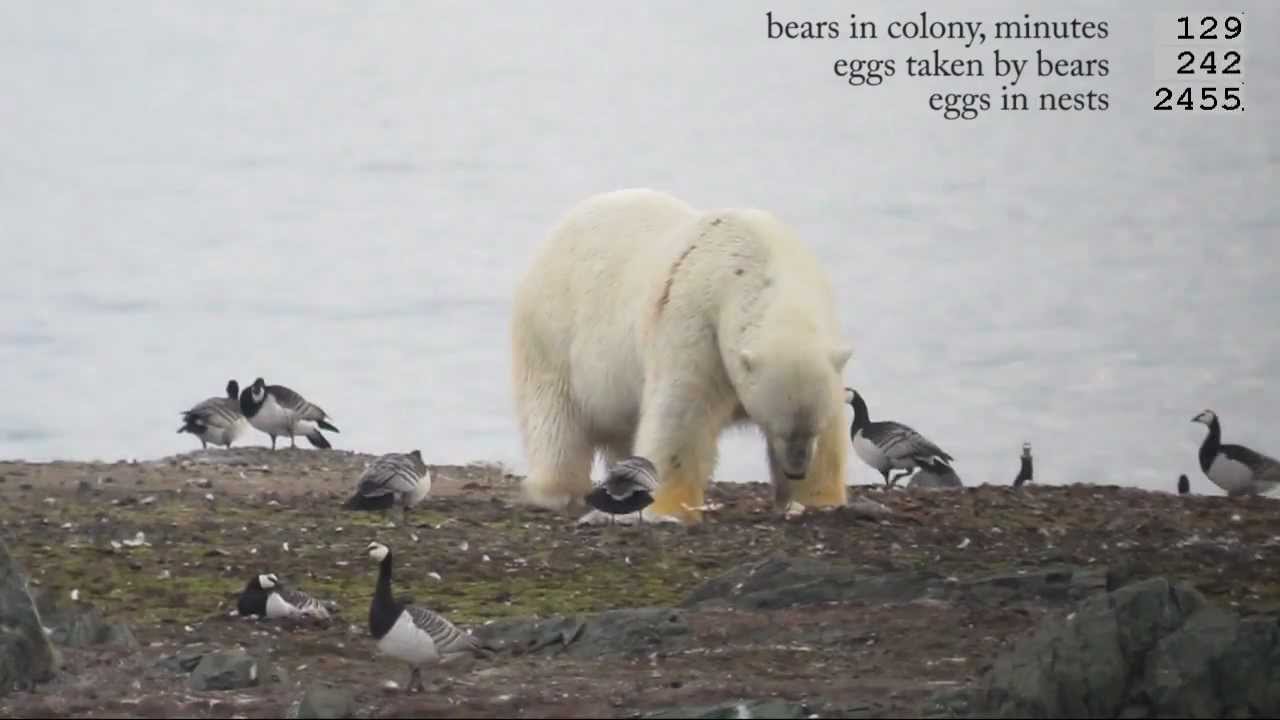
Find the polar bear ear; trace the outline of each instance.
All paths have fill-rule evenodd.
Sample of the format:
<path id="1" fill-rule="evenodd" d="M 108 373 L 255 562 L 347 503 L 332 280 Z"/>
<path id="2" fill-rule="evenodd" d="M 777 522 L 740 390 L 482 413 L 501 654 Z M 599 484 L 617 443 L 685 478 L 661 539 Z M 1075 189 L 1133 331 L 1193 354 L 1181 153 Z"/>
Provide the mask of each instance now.
<path id="1" fill-rule="evenodd" d="M 752 373 L 757 357 L 751 350 L 745 349 L 741 349 L 739 352 L 739 358 L 745 372 Z"/>
<path id="2" fill-rule="evenodd" d="M 847 344 L 842 344 L 834 348 L 831 352 L 831 361 L 834 367 L 837 372 L 842 372 L 845 366 L 851 357 L 853 350 L 851 346 Z"/>

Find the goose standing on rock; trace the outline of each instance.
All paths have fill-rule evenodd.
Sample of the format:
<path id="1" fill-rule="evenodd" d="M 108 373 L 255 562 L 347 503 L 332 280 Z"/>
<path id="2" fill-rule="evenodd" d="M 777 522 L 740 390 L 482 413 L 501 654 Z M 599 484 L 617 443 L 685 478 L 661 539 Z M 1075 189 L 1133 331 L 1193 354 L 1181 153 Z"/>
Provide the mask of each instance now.
<path id="1" fill-rule="evenodd" d="M 183 419 L 183 424 L 176 433 L 188 432 L 200 438 L 203 448 L 207 448 L 209 443 L 228 447 L 249 428 L 249 424 L 238 403 L 239 389 L 238 382 L 231 378 L 226 386 L 226 397 L 211 397 L 180 413 Z"/>
<path id="2" fill-rule="evenodd" d="M 389 547 L 375 541 L 367 545 L 368 556 L 379 563 L 379 574 L 369 613 L 369 628 L 380 652 L 406 662 L 412 668 L 405 692 L 412 692 L 415 686 L 425 691 L 421 676 L 421 666 L 429 664 L 444 663 L 461 656 L 486 657 L 491 651 L 469 634 L 462 631 L 444 617 L 424 607 L 403 604 L 393 597 L 391 589 L 392 573 L 392 553 Z"/>
<path id="3" fill-rule="evenodd" d="M 1024 483 L 1033 481 L 1033 464 L 1031 450 L 1031 446 L 1029 442 L 1024 442 L 1022 447 L 1021 464 L 1020 469 L 1012 485 L 1016 488 L 1021 487 Z"/>
<path id="4" fill-rule="evenodd" d="M 908 475 L 923 464 L 933 466 L 944 466 L 948 471 L 954 458 L 909 426 L 893 421 L 871 421 L 865 401 L 855 389 L 845 387 L 846 402 L 853 407 L 854 417 L 850 430 L 850 435 L 855 452 L 864 462 L 881 473 L 888 487 L 893 487 L 899 479 Z M 904 470 L 900 474 L 891 478 L 889 473 L 894 469 Z"/>
<path id="5" fill-rule="evenodd" d="M 653 502 L 653 495 L 658 485 L 657 470 L 653 463 L 645 457 L 631 456 L 617 463 L 609 469 L 606 478 L 589 493 L 585 497 L 585 502 L 595 510 L 610 515 L 611 523 L 616 516 L 636 513 L 639 521 L 643 523 L 643 510 Z"/>
<path id="6" fill-rule="evenodd" d="M 327 412 L 284 385 L 267 385 L 262 377 L 258 377 L 250 387 L 244 389 L 239 398 L 241 411 L 252 426 L 269 435 L 272 441 L 272 450 L 276 449 L 276 436 L 289 436 L 291 447 L 296 447 L 295 436 L 301 435 L 306 437 L 315 448 L 327 449 L 332 446 L 321 433 L 320 429 L 339 432 L 338 428 L 329 422 Z"/>
<path id="7" fill-rule="evenodd" d="M 308 617 L 323 620 L 329 619 L 330 613 L 323 603 L 311 596 L 298 590 L 284 587 L 275 573 L 258 574 L 251 578 L 238 598 L 237 611 L 242 618 L 255 615 L 261 618 L 303 618 Z"/>
<path id="8" fill-rule="evenodd" d="M 1229 497 L 1269 493 L 1280 486 L 1280 461 L 1241 445 L 1221 443 L 1221 427 L 1217 415 L 1211 410 L 1206 409 L 1191 420 L 1207 425 L 1208 431 L 1199 451 L 1199 465 L 1209 480 L 1226 492 Z"/>
<path id="9" fill-rule="evenodd" d="M 408 453 L 387 453 L 377 458 L 364 471 L 358 481 L 354 494 L 342 506 L 351 510 L 386 510 L 396 506 L 403 510 L 414 506 L 429 494 L 432 480 L 431 474 L 422 458 L 420 450 L 416 449 Z"/>

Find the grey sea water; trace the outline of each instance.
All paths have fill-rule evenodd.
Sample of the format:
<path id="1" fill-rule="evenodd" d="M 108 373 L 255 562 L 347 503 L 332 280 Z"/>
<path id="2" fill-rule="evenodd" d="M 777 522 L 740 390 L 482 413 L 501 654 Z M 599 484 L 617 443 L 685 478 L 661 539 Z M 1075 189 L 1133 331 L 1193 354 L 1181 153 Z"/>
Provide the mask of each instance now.
<path id="1" fill-rule="evenodd" d="M 569 205 L 594 192 L 636 185 L 669 190 L 700 206 L 757 205 L 779 213 L 819 252 L 837 286 L 843 327 L 857 350 L 845 377 L 867 397 L 873 416 L 909 422 L 952 453 L 966 482 L 1010 483 L 1024 439 L 1034 444 L 1039 483 L 1104 482 L 1171 490 L 1183 471 L 1197 492 L 1216 492 L 1194 464 L 1204 429 L 1189 419 L 1208 406 L 1222 416 L 1226 438 L 1280 455 L 1280 347 L 1277 273 L 1280 69 L 1271 40 L 1280 24 L 1275 3 L 1064 2 L 1032 10 L 1024 3 L 702 3 L 286 1 L 97 3 L 6 0 L 0 4 L 0 365 L 0 457 L 36 460 L 150 458 L 199 447 L 194 437 L 176 434 L 178 411 L 220 391 L 228 378 L 288 384 L 328 410 L 341 430 L 334 447 L 374 452 L 420 448 L 431 462 L 499 461 L 525 469 L 510 400 L 508 323 L 511 288 L 550 226 Z M 1000 92 L 1000 78 L 907 78 L 900 58 L 937 47 L 954 56 L 990 59 L 995 41 L 968 50 L 949 41 L 768 40 L 765 19 L 912 19 L 923 9 L 942 19 L 1093 18 L 1110 23 L 1105 41 L 1000 43 L 1002 53 L 1109 59 L 1107 77 L 1022 80 L 1025 92 L 1107 92 L 1107 112 L 987 112 L 973 120 L 946 120 L 927 106 L 932 92 Z M 1153 111 L 1173 32 L 1156 34 L 1158 13 L 1245 9 L 1244 113 Z M 734 433 L 721 444 L 721 480 L 766 479 L 763 443 Z M 899 58 L 898 74 L 878 87 L 852 87 L 831 70 L 837 58 Z M 849 481 L 874 482 L 879 475 L 854 460 Z"/>

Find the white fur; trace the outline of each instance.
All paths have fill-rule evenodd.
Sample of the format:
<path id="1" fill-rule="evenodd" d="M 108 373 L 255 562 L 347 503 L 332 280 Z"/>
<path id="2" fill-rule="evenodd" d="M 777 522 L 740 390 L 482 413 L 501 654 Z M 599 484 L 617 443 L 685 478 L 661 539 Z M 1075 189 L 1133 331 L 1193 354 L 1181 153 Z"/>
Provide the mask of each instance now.
<path id="1" fill-rule="evenodd" d="M 418 665 L 439 659 L 438 649 L 430 634 L 415 625 L 409 612 L 401 612 L 394 625 L 376 644 L 381 652 L 414 665 Z"/>
<path id="2" fill-rule="evenodd" d="M 671 457 L 679 455 L 681 471 L 705 483 L 713 472 L 719 435 L 727 426 L 754 423 L 775 441 L 787 433 L 798 410 L 810 411 L 818 433 L 841 419 L 841 372 L 852 351 L 841 339 L 831 284 L 817 258 L 774 215 L 754 209 L 731 209 L 702 212 L 669 195 L 639 188 L 595 195 L 571 210 L 555 229 L 516 290 L 512 326 L 513 375 L 517 413 L 530 470 L 524 489 L 534 503 L 559 509 L 589 492 L 592 454 L 602 451 L 610 464 L 634 453 L 654 461 L 661 482 L 672 472 Z M 839 459 L 839 474 L 844 475 L 843 450 L 831 449 Z"/>

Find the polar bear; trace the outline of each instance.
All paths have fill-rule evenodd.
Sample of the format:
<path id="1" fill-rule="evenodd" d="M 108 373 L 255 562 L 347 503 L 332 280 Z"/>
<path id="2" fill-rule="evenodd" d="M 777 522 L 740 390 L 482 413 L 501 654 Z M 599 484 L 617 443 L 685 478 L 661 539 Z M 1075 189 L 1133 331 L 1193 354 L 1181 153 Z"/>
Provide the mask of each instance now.
<path id="1" fill-rule="evenodd" d="M 809 507 L 844 505 L 847 439 L 842 421 L 843 370 L 853 352 L 840 333 L 832 287 L 818 259 L 771 213 L 754 209 L 698 210 L 671 195 L 635 187 L 596 195 L 577 204 L 560 220 L 516 287 L 511 325 L 512 374 L 516 411 L 529 468 L 523 489 L 528 502 L 555 510 L 578 506 L 592 487 L 590 476 L 595 453 L 603 453 L 607 468 L 634 454 L 650 459 L 658 471 L 658 488 L 646 513 L 692 525 L 701 521 L 705 490 L 716 466 L 718 438 L 726 428 L 747 423 L 762 430 L 776 502 L 786 507 L 793 500 Z"/>

